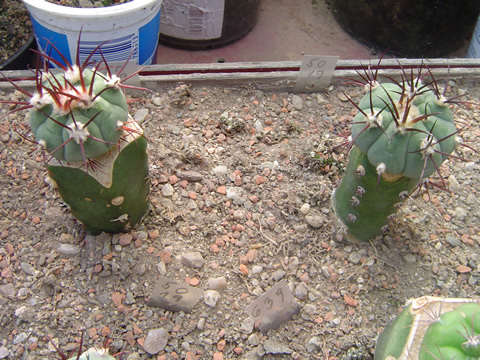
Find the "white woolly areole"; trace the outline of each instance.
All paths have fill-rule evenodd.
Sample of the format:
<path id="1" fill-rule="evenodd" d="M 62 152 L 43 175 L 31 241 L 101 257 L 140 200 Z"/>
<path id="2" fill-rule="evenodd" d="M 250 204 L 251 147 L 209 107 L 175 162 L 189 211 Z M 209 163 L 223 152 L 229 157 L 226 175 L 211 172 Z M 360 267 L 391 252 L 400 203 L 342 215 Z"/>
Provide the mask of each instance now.
<path id="1" fill-rule="evenodd" d="M 42 94 L 36 93 L 34 94 L 33 94 L 29 101 L 30 105 L 37 109 L 40 109 L 49 104 L 52 104 L 53 100 L 50 94 Z"/>
<path id="2" fill-rule="evenodd" d="M 383 118 L 382 114 L 377 112 L 378 113 L 366 115 L 368 116 L 366 118 L 366 123 L 370 125 L 374 124 L 375 125 L 379 127 L 381 127 L 381 126 L 383 122 Z"/>
<path id="3" fill-rule="evenodd" d="M 439 96 L 435 98 L 435 103 L 440 106 L 448 106 L 447 101 L 449 100 L 443 95 L 439 95 Z"/>
<path id="4" fill-rule="evenodd" d="M 73 84 L 80 80 L 81 73 L 80 69 L 77 65 L 73 65 L 72 67 L 65 71 L 64 76 L 66 80 Z"/>
<path id="5" fill-rule="evenodd" d="M 426 157 L 434 154 L 435 152 L 434 144 L 435 142 L 429 137 L 425 137 L 422 141 L 420 145 L 421 152 L 423 157 L 425 158 Z"/>
<path id="6" fill-rule="evenodd" d="M 88 128 L 82 123 L 76 123 L 73 128 L 68 128 L 72 131 L 70 136 L 77 144 L 84 143 L 87 139 L 89 135 Z"/>
<path id="7" fill-rule="evenodd" d="M 104 83 L 106 86 L 111 87 L 120 88 L 121 80 L 118 76 L 114 74 L 110 77 L 107 77 L 104 82 Z"/>
<path id="8" fill-rule="evenodd" d="M 386 171 L 386 167 L 385 163 L 381 163 L 376 167 L 376 171 L 378 175 L 382 175 Z"/>

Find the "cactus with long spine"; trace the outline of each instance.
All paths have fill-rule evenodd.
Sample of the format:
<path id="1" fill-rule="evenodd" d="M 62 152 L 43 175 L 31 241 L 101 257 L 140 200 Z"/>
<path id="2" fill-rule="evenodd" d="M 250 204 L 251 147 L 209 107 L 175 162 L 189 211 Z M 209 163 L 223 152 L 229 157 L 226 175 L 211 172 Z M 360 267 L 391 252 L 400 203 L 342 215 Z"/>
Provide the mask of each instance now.
<path id="1" fill-rule="evenodd" d="M 439 298 L 425 296 L 411 301 L 391 324 L 387 326 L 377 339 L 375 350 L 375 360 L 480 360 L 480 304 L 469 299 Z"/>
<path id="2" fill-rule="evenodd" d="M 381 85 L 377 80 L 378 72 L 371 69 L 362 76 L 363 80 L 358 82 L 364 87 L 366 93 L 358 105 L 348 98 L 358 111 L 351 128 L 351 138 L 348 143 L 349 153 L 349 162 L 341 183 L 332 196 L 332 205 L 341 228 L 348 238 L 357 241 L 368 241 L 383 233 L 388 224 L 389 217 L 395 213 L 399 204 L 404 200 L 416 189 L 424 185 L 432 174 L 439 171 L 441 165 L 448 157 L 455 157 L 452 153 L 461 142 L 450 106 L 456 99 L 447 99 L 430 72 L 420 67 L 416 74 L 404 71 L 401 81 L 392 80 Z"/>
<path id="3" fill-rule="evenodd" d="M 46 69 L 36 69 L 36 93 L 31 93 L 12 84 L 31 99 L 27 102 L 11 102 L 21 106 L 13 111 L 30 108 L 29 124 L 36 141 L 47 153 L 47 166 L 49 182 L 56 187 L 63 200 L 71 209 L 73 214 L 85 227 L 87 231 L 95 235 L 103 231 L 112 233 L 124 231 L 137 224 L 145 214 L 149 205 L 149 181 L 148 176 L 147 141 L 140 126 L 130 117 L 121 79 L 111 72 L 108 63 L 92 64 L 89 56 L 81 65 L 77 54 L 77 63 L 64 66 L 47 54 L 42 54 Z M 49 71 L 47 61 L 56 63 L 63 71 L 59 73 Z M 101 52 L 101 46 L 93 51 Z M 52 44 L 53 52 L 57 49 Z"/>

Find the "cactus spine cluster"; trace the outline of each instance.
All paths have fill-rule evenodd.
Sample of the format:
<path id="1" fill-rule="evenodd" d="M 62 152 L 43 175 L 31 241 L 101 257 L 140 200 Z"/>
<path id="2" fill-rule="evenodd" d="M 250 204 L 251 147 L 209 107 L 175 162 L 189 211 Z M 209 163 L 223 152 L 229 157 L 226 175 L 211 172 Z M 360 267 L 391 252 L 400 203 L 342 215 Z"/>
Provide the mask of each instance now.
<path id="1" fill-rule="evenodd" d="M 480 356 L 480 304 L 472 300 L 464 299 L 446 298 L 448 299 L 425 296 L 411 301 L 385 330 L 378 336 L 375 352 L 375 360 L 437 360 L 441 359 L 470 360 L 478 360 Z"/>
<path id="2" fill-rule="evenodd" d="M 423 76 L 421 67 L 416 75 L 403 73 L 402 80 L 380 84 L 377 80 L 377 72 L 369 72 L 362 83 L 366 92 L 358 105 L 348 98 L 358 110 L 351 127 L 351 139 L 348 144 L 350 150 L 347 168 L 341 183 L 332 196 L 333 208 L 344 232 L 351 239 L 359 241 L 367 241 L 381 235 L 388 223 L 388 217 L 396 212 L 397 206 L 416 188 L 423 185 L 428 177 L 439 170 L 442 163 L 452 154 L 458 143 L 457 131 L 450 106 L 451 101 L 441 93 L 437 84 L 428 70 Z"/>
<path id="3" fill-rule="evenodd" d="M 46 54 L 42 54 L 45 64 L 49 61 L 54 62 L 63 70 L 59 73 L 50 71 L 47 64 L 44 70 L 36 69 L 36 92 L 32 94 L 22 89 L 16 87 L 31 99 L 18 109 L 30 108 L 29 125 L 36 142 L 49 154 L 46 163 L 50 183 L 56 187 L 63 200 L 71 209 L 73 214 L 85 227 L 88 232 L 97 234 L 103 231 L 114 233 L 124 231 L 138 223 L 148 210 L 150 186 L 148 176 L 147 142 L 142 129 L 128 114 L 128 106 L 121 79 L 110 71 L 109 65 L 105 61 L 94 65 L 89 58 L 97 51 L 102 53 L 99 46 L 81 65 L 77 54 L 77 64 L 62 65 Z"/>

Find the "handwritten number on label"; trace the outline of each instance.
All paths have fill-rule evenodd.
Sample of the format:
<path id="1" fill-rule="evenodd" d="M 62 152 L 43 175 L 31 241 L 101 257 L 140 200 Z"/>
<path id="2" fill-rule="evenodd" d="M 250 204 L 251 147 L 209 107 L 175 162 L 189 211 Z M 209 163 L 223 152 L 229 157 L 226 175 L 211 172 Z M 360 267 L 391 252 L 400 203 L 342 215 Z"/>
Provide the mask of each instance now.
<path id="1" fill-rule="evenodd" d="M 267 296 L 263 299 L 263 302 L 256 304 L 253 310 L 251 315 L 256 318 L 262 314 L 262 308 L 268 310 L 272 309 L 275 303 L 278 303 L 283 304 L 284 302 L 284 297 L 282 288 L 278 288 L 275 292 L 273 297 Z"/>
<path id="2" fill-rule="evenodd" d="M 335 68 L 338 57 L 334 56 L 327 56 L 305 55 L 302 60 L 294 91 L 297 92 L 312 92 L 321 91 L 327 88 L 329 84 Z"/>
<path id="3" fill-rule="evenodd" d="M 166 298 L 170 295 L 171 295 L 173 299 L 177 302 L 179 302 L 183 297 L 182 295 L 186 294 L 189 292 L 188 288 L 184 287 L 179 283 L 172 281 L 168 281 L 161 285 L 163 289 L 168 290 L 170 291 L 167 291 L 159 293 L 159 296 Z"/>

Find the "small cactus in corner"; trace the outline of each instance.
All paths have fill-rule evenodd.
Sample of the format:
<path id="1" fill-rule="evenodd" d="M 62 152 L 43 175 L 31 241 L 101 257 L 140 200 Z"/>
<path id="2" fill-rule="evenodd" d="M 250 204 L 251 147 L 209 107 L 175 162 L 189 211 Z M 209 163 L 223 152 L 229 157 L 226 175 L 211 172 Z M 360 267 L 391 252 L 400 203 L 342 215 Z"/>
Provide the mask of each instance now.
<path id="1" fill-rule="evenodd" d="M 415 75 L 413 69 L 409 75 L 404 69 L 401 81 L 390 78 L 388 82 L 382 84 L 377 80 L 379 71 L 369 68 L 357 83 L 364 87 L 365 94 L 358 104 L 347 97 L 358 111 L 351 127 L 351 137 L 347 144 L 349 151 L 349 159 L 345 174 L 340 185 L 332 194 L 332 206 L 341 229 L 347 238 L 356 241 L 368 241 L 382 234 L 387 227 L 390 216 L 394 214 L 401 203 L 415 190 L 427 185 L 429 176 L 436 172 L 445 160 L 450 157 L 456 157 L 452 153 L 461 142 L 450 105 L 457 102 L 455 98 L 447 99 L 428 69 L 420 66 Z"/>
<path id="2" fill-rule="evenodd" d="M 46 68 L 35 70 L 36 90 L 33 94 L 18 87 L 11 81 L 14 86 L 30 98 L 26 103 L 12 102 L 20 106 L 15 110 L 30 109 L 29 125 L 36 142 L 45 150 L 49 182 L 58 189 L 59 194 L 77 219 L 84 224 L 87 231 L 93 234 L 97 234 L 103 231 L 112 233 L 124 231 L 138 223 L 148 210 L 150 185 L 148 176 L 147 141 L 140 126 L 130 117 L 121 79 L 110 71 L 108 64 L 104 61 L 95 65 L 89 60 L 94 52 L 101 52 L 101 45 L 81 64 L 77 53 L 77 64 L 62 65 L 46 53 L 41 54 Z M 50 71 L 47 64 L 50 60 L 62 69 L 60 73 Z M 58 51 L 52 44 L 50 51 Z"/>
<path id="3" fill-rule="evenodd" d="M 410 301 L 401 313 L 383 331 L 377 339 L 374 360 L 480 360 L 480 304 L 470 299 L 440 298 L 425 296 Z"/>

